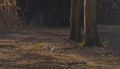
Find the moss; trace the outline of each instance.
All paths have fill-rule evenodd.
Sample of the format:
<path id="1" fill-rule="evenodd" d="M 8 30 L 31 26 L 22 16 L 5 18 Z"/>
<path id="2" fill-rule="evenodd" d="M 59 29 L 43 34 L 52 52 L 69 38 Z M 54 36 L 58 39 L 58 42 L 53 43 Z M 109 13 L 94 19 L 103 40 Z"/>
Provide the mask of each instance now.
<path id="1" fill-rule="evenodd" d="M 85 40 L 81 40 L 83 41 L 79 43 L 80 48 L 81 47 L 85 46 L 86 43 Z"/>

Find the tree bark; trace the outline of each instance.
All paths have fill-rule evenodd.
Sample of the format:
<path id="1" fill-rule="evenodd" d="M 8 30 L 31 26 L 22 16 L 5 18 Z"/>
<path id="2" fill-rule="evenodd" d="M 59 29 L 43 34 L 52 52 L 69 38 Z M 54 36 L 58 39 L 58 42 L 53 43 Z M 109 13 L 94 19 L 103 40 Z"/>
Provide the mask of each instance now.
<path id="1" fill-rule="evenodd" d="M 71 0 L 71 6 L 70 19 L 70 33 L 69 40 L 77 41 L 76 40 L 76 1 L 78 0 Z"/>
<path id="2" fill-rule="evenodd" d="M 83 0 L 79 0 L 77 1 L 76 12 L 76 41 L 79 42 L 81 41 L 81 15 L 82 17 L 81 13 L 82 5 L 83 1 L 82 3 Z"/>
<path id="3" fill-rule="evenodd" d="M 100 43 L 98 36 L 97 30 L 96 17 L 96 0 L 85 0 L 84 3 L 84 30 L 85 40 L 87 45 L 99 45 Z"/>

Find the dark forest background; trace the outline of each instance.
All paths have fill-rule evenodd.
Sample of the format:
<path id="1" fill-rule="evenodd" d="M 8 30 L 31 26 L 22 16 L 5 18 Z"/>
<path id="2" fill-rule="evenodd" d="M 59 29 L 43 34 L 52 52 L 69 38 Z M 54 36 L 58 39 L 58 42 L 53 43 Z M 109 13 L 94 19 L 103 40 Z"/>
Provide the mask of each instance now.
<path id="1" fill-rule="evenodd" d="M 70 6 L 70 0 L 17 0 L 17 5 L 19 8 L 18 10 L 19 16 L 23 18 L 27 23 L 27 25 L 37 26 L 41 27 L 46 26 L 69 26 L 69 22 Z M 119 0 L 97 0 L 97 23 L 100 24 L 105 24 L 110 25 L 110 24 L 114 25 L 118 25 L 120 21 L 120 8 L 119 10 L 120 4 L 119 6 L 120 2 Z M 82 19 L 83 21 L 83 18 Z"/>

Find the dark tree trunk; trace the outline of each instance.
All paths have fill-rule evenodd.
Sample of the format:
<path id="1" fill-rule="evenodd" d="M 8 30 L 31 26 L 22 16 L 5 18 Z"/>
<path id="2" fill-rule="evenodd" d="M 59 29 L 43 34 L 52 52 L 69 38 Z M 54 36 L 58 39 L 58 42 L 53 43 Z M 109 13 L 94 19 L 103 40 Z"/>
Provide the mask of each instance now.
<path id="1" fill-rule="evenodd" d="M 82 12 L 81 14 L 82 5 L 83 1 L 82 3 L 83 0 L 71 0 L 71 8 L 70 21 L 70 35 L 69 39 L 75 41 L 80 42 L 81 40 L 81 20 L 82 14 L 81 16 Z"/>
<path id="2" fill-rule="evenodd" d="M 76 41 L 79 42 L 81 41 L 81 24 L 82 12 L 81 14 L 83 0 L 78 0 L 76 10 Z"/>
<path id="3" fill-rule="evenodd" d="M 69 39 L 75 41 L 76 41 L 76 1 L 78 0 L 71 0 L 71 7 L 70 20 L 70 34 Z"/>
<path id="4" fill-rule="evenodd" d="M 100 45 L 100 42 L 98 36 L 97 30 L 96 17 L 96 0 L 85 0 L 84 5 L 84 15 L 85 13 L 84 18 L 84 22 L 85 20 L 84 24 L 84 28 L 85 40 L 87 45 Z"/>

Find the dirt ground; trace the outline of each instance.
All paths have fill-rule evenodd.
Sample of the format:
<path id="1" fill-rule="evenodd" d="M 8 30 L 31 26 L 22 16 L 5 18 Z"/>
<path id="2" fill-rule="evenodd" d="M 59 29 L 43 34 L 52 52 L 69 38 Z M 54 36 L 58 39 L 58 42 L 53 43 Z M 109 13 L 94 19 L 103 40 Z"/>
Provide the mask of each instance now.
<path id="1" fill-rule="evenodd" d="M 46 29 L 48 28 L 40 29 L 32 29 L 14 30 L 8 33 L 4 34 L 0 34 L 0 69 L 120 69 L 120 26 L 105 26 L 100 25 L 99 27 L 98 25 L 98 32 L 101 39 L 101 43 L 102 43 L 106 46 L 104 47 L 96 47 L 98 46 L 90 47 L 76 47 L 73 42 L 68 42 L 69 29 L 67 28 L 52 28 Z M 49 45 L 51 49 L 55 43 L 57 45 L 56 49 L 52 52 L 49 52 L 49 51 L 45 49 L 46 44 L 50 44 Z"/>

